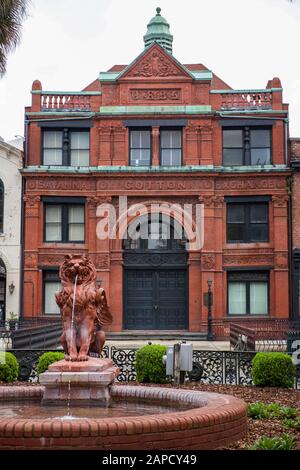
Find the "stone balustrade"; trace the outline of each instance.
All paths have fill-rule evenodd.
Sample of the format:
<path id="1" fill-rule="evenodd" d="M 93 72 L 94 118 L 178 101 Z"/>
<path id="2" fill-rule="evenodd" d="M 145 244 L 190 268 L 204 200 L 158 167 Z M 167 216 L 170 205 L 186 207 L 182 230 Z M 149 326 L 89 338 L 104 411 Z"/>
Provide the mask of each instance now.
<path id="1" fill-rule="evenodd" d="M 68 93 L 46 92 L 41 93 L 41 110 L 44 111 L 91 111 L 91 94 L 75 93 Z"/>
<path id="2" fill-rule="evenodd" d="M 227 93 L 222 93 L 221 102 L 221 109 L 224 110 L 246 109 L 253 110 L 261 109 L 263 110 L 272 109 L 272 91 L 248 91 L 246 90 L 237 92 L 235 91 L 230 91 Z"/>

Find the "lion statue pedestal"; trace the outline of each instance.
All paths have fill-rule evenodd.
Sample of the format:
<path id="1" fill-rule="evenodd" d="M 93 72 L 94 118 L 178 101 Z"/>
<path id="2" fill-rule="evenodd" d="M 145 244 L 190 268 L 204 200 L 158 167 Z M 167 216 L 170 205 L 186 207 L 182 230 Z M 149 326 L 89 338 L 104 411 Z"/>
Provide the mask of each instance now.
<path id="1" fill-rule="evenodd" d="M 111 359 L 100 359 L 101 354 L 105 341 L 105 333 L 102 326 L 112 324 L 112 316 L 108 306 L 105 292 L 103 288 L 99 288 L 97 282 L 97 272 L 94 265 L 87 255 L 66 255 L 65 259 L 60 268 L 60 277 L 62 285 L 61 291 L 56 294 L 56 301 L 60 309 L 63 325 L 63 332 L 61 338 L 61 343 L 65 353 L 65 359 L 50 365 L 47 371 L 39 376 L 39 381 L 45 388 L 42 404 L 55 404 L 64 402 L 70 405 L 89 405 L 108 406 L 110 402 L 109 386 L 113 383 L 120 371 L 113 363 Z M 89 356 L 90 352 L 98 354 L 99 358 Z"/>
<path id="2" fill-rule="evenodd" d="M 68 404 L 71 406 L 91 406 L 95 405 L 105 407 L 109 406 L 111 398 L 110 397 L 109 387 L 118 375 L 120 371 L 113 363 L 111 359 L 102 359 L 90 357 L 87 361 L 81 362 L 72 362 L 64 360 L 59 361 L 52 364 L 48 367 L 48 371 L 39 375 L 39 381 L 45 388 L 42 404 L 49 405 Z"/>

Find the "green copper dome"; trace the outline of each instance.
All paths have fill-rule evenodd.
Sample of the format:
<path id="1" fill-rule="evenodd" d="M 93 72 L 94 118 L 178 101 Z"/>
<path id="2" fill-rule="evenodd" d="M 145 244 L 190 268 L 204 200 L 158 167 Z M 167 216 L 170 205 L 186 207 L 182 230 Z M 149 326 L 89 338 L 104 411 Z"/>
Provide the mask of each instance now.
<path id="1" fill-rule="evenodd" d="M 151 45 L 155 41 L 159 43 L 163 47 L 170 53 L 172 54 L 172 47 L 173 37 L 170 31 L 170 26 L 166 19 L 160 15 L 160 11 L 161 13 L 161 8 L 157 7 L 156 10 L 156 15 L 152 18 L 147 26 L 147 32 L 144 38 L 145 48 Z"/>

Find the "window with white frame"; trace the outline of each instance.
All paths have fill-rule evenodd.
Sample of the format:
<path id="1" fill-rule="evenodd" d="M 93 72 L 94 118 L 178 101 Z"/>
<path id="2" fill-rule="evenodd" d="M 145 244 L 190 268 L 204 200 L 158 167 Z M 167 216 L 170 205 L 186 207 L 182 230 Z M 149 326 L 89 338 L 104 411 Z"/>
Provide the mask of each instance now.
<path id="1" fill-rule="evenodd" d="M 138 130 L 130 129 L 130 165 L 135 166 L 151 166 L 151 129 L 144 129 Z"/>
<path id="2" fill-rule="evenodd" d="M 61 204 L 57 203 L 45 203 L 44 221 L 44 238 L 45 242 L 60 242 L 64 243 L 71 242 L 83 243 L 85 240 L 85 208 L 84 204 L 65 203 Z"/>
<path id="3" fill-rule="evenodd" d="M 51 166 L 89 166 L 90 144 L 90 135 L 89 131 L 76 130 L 67 129 L 55 130 L 43 130 L 43 164 Z"/>
<path id="4" fill-rule="evenodd" d="M 178 130 L 160 130 L 160 141 L 161 163 L 162 166 L 180 166 L 182 163 L 182 131 L 177 129 Z"/>
<path id="5" fill-rule="evenodd" d="M 59 270 L 45 270 L 43 273 L 43 299 L 44 297 L 43 306 L 43 311 L 44 315 L 59 315 L 60 311 L 55 299 L 55 294 L 61 290 L 61 282 L 59 276 Z"/>
<path id="6" fill-rule="evenodd" d="M 229 315 L 268 315 L 269 311 L 269 273 L 265 271 L 234 271 L 232 272 L 228 272 L 227 276 L 228 312 Z"/>

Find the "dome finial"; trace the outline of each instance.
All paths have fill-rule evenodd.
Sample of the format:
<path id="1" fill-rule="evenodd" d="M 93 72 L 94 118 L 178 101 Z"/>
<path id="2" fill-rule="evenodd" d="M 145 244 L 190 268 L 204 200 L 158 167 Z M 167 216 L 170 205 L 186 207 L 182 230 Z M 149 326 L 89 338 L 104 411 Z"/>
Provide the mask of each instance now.
<path id="1" fill-rule="evenodd" d="M 161 16 L 161 8 L 157 6 L 156 10 L 156 14 L 150 21 L 147 26 L 147 32 L 144 36 L 145 47 L 149 47 L 153 42 L 157 42 L 159 44 L 164 48 L 172 55 L 172 47 L 173 37 L 170 31 L 170 26 L 166 19 Z"/>

